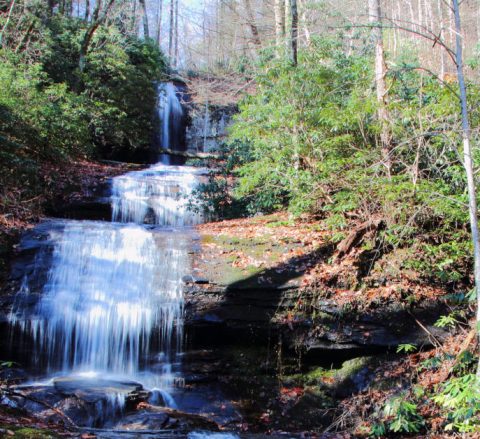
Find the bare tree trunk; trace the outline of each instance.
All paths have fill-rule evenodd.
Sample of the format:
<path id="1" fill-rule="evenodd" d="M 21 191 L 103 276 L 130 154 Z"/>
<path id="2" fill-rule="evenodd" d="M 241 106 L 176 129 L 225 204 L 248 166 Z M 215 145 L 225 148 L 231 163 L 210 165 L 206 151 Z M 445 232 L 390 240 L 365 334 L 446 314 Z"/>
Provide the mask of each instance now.
<path id="1" fill-rule="evenodd" d="M 149 34 L 149 29 L 148 18 L 147 13 L 146 0 L 139 0 L 143 21 L 144 34 L 144 38 L 145 40 L 149 38 L 150 32 Z"/>
<path id="2" fill-rule="evenodd" d="M 438 18 L 439 18 L 440 26 L 439 34 L 441 38 L 443 38 L 444 28 L 444 16 L 443 11 L 442 0 L 437 0 Z M 440 48 L 440 74 L 439 76 L 442 81 L 445 79 L 446 68 L 445 67 L 445 50 L 442 48 Z"/>
<path id="3" fill-rule="evenodd" d="M 399 38 L 398 29 L 395 27 L 393 30 L 393 45 L 392 52 L 394 57 L 398 56 L 397 55 L 398 40 Z M 401 15 L 397 13 L 397 9 L 396 9 L 393 4 L 392 11 L 392 17 L 394 22 L 397 22 L 397 19 L 401 17 Z M 400 2 L 398 2 L 398 8 L 400 12 Z"/>
<path id="4" fill-rule="evenodd" d="M 85 21 L 87 21 L 89 20 L 90 10 L 90 2 L 89 0 L 85 0 L 85 10 L 84 17 Z"/>
<path id="5" fill-rule="evenodd" d="M 459 4 L 458 0 L 452 0 L 452 4 L 455 20 L 456 42 L 456 55 L 457 77 L 459 86 L 461 106 L 462 126 L 462 133 L 464 153 L 464 166 L 467 178 L 467 186 L 469 198 L 469 211 L 471 232 L 474 249 L 474 275 L 477 300 L 477 337 L 479 332 L 478 325 L 480 322 L 480 249 L 476 192 L 474 176 L 473 161 L 470 141 L 471 131 L 468 117 L 467 98 L 463 67 L 463 55 L 461 23 L 460 19 Z M 477 376 L 480 376 L 480 361 L 477 370 Z"/>
<path id="6" fill-rule="evenodd" d="M 422 0 L 418 0 L 417 5 L 418 10 L 417 11 L 418 21 L 419 27 L 418 25 L 419 30 L 423 28 L 422 27 L 424 23 L 423 4 Z"/>
<path id="7" fill-rule="evenodd" d="M 133 34 L 137 35 L 137 0 L 133 0 L 132 8 L 131 21 L 131 30 Z"/>
<path id="8" fill-rule="evenodd" d="M 291 18 L 291 52 L 292 62 L 295 67 L 298 63 L 298 15 L 297 0 L 290 0 Z"/>
<path id="9" fill-rule="evenodd" d="M 230 34 L 227 38 L 226 34 L 224 39 L 221 36 L 228 32 L 225 25 L 227 21 L 226 18 L 226 6 L 224 0 L 218 0 L 218 25 L 217 29 L 218 53 L 219 58 L 222 64 L 226 66 L 228 63 L 228 57 L 225 50 L 227 47 L 234 48 L 234 41 L 232 41 L 232 37 Z M 235 29 L 234 34 L 235 36 L 236 31 Z"/>
<path id="10" fill-rule="evenodd" d="M 175 7 L 174 28 L 174 47 L 173 66 L 177 68 L 178 60 L 179 49 L 178 46 L 178 0 L 175 0 Z"/>
<path id="11" fill-rule="evenodd" d="M 291 4 L 290 0 L 286 0 L 285 3 L 285 20 L 284 18 L 285 24 L 285 35 L 290 35 L 291 33 Z M 290 38 L 285 38 L 285 49 L 287 54 L 289 53 L 290 49 Z"/>
<path id="12" fill-rule="evenodd" d="M 451 46 L 452 48 L 455 43 L 455 37 L 456 39 L 455 32 L 455 23 L 454 12 L 451 7 L 447 8 L 447 21 L 446 19 L 447 24 L 447 28 L 449 31 L 449 35 L 450 39 L 449 42 L 450 48 Z"/>
<path id="13" fill-rule="evenodd" d="M 476 25 L 477 41 L 480 40 L 480 7 L 477 7 L 476 14 Z"/>
<path id="14" fill-rule="evenodd" d="M 173 42 L 174 22 L 174 0 L 170 0 L 170 18 L 169 31 L 169 35 L 168 52 L 170 61 L 172 60 L 173 56 Z"/>
<path id="15" fill-rule="evenodd" d="M 275 0 L 274 8 L 275 20 L 275 34 L 276 40 L 275 38 L 276 45 L 275 49 L 276 57 L 280 58 L 283 51 L 282 49 L 285 36 L 285 17 L 284 13 L 285 5 L 285 0 Z"/>
<path id="16" fill-rule="evenodd" d="M 305 36 L 305 42 L 307 46 L 311 46 L 311 35 L 310 30 L 308 24 L 308 17 L 307 12 L 308 10 L 307 5 L 307 1 L 305 0 L 299 0 L 299 4 L 301 12 L 300 14 L 301 22 L 301 26 L 299 27 L 303 28 L 303 32 Z"/>
<path id="17" fill-rule="evenodd" d="M 407 2 L 410 14 L 410 21 L 412 24 L 412 29 L 418 32 L 422 31 L 418 27 L 418 25 L 413 7 L 412 0 L 407 0 Z M 411 39 L 413 39 L 413 44 L 416 46 L 418 44 L 417 37 L 415 34 L 411 34 Z"/>
<path id="18" fill-rule="evenodd" d="M 369 12 L 369 20 L 372 27 L 372 34 L 375 45 L 375 76 L 378 111 L 378 116 L 381 127 L 380 139 L 381 143 L 382 160 L 386 170 L 387 176 L 391 177 L 391 169 L 392 167 L 390 154 L 391 152 L 391 137 L 389 125 L 390 117 L 387 106 L 388 102 L 388 94 L 386 84 L 386 74 L 387 70 L 385 60 L 383 41 L 383 36 L 381 22 L 381 17 L 380 0 L 368 0 Z"/>
<path id="19" fill-rule="evenodd" d="M 163 11 L 163 0 L 156 0 L 158 1 L 157 5 L 156 20 L 156 41 L 159 47 L 160 47 L 161 41 L 162 19 Z"/>

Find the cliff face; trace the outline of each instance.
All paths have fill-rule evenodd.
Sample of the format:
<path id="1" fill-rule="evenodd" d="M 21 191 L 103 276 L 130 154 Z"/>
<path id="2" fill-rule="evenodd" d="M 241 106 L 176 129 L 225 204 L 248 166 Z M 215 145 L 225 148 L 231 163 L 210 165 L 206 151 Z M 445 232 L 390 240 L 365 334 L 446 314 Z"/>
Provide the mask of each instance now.
<path id="1" fill-rule="evenodd" d="M 224 428 L 264 432 L 273 428 L 286 431 L 304 431 L 321 429 L 332 424 L 334 413 L 355 397 L 364 398 L 363 389 L 397 389 L 408 384 L 402 375 L 394 379 L 387 373 L 399 369 L 403 375 L 411 360 L 403 360 L 392 354 L 400 344 L 413 344 L 426 348 L 442 340 L 445 333 L 432 325 L 443 312 L 439 299 L 444 292 L 418 280 L 405 281 L 405 271 L 397 273 L 381 270 L 380 274 L 366 278 L 359 262 L 364 249 L 355 246 L 343 259 L 338 258 L 339 248 L 329 238 L 331 232 L 311 218 L 293 220 L 286 213 L 199 225 L 188 242 L 190 259 L 184 278 L 184 307 L 185 350 L 182 354 L 182 379 L 175 391 L 175 399 L 194 411 L 188 413 L 159 409 L 148 404 L 151 395 L 133 383 L 121 383 L 132 388 L 128 395 L 127 414 L 116 427 L 124 429 L 139 425 L 154 429 L 161 423 L 163 429 L 189 430 L 197 428 L 215 431 L 217 422 Z M 16 298 L 24 300 L 32 311 L 42 294 L 42 285 L 46 282 L 53 248 L 50 234 L 63 227 L 63 219 L 44 221 L 26 234 L 16 247 L 8 287 L 0 298 L 0 331 L 7 335 L 8 316 Z M 80 425 L 103 424 L 106 420 L 94 418 L 95 407 L 105 404 L 104 388 L 79 388 L 76 382 L 57 381 L 53 389 L 25 387 L 22 395 L 12 398 L 18 407 L 41 420 L 61 424 L 57 412 L 51 413 L 42 405 L 30 403 L 31 398 L 53 405 Z M 57 216 L 97 219 L 109 213 L 103 192 L 107 183 L 102 180 L 96 188 L 54 212 Z M 24 346 L 6 357 L 22 364 L 31 354 L 31 341 L 25 340 Z M 29 376 L 25 369 L 8 369 L 9 379 L 21 382 Z M 28 294 L 17 296 L 25 274 L 32 274 Z M 201 413 L 209 413 L 206 419 L 194 413 L 199 402 L 211 404 Z M 8 336 L 0 341 L 2 352 L 8 352 Z M 20 341 L 21 333 L 15 332 L 12 336 Z M 157 368 L 163 367 L 159 356 Z"/>
<path id="2" fill-rule="evenodd" d="M 189 107 L 190 122 L 186 129 L 186 147 L 187 151 L 197 152 L 199 151 L 208 152 L 217 150 L 219 146 L 226 137 L 229 125 L 231 124 L 233 115 L 237 112 L 237 106 L 233 104 L 225 105 L 204 105 L 194 104 Z"/>
<path id="3" fill-rule="evenodd" d="M 270 337 L 280 337 L 285 348 L 290 351 L 302 351 L 306 357 L 330 356 L 351 357 L 395 349 L 401 344 L 430 345 L 429 334 L 442 339 L 443 333 L 432 325 L 441 313 L 441 304 L 431 298 L 443 294 L 427 285 L 411 283 L 407 285 L 401 278 L 385 280 L 381 286 L 378 280 L 369 280 L 370 286 L 361 288 L 356 285 L 363 270 L 352 262 L 359 258 L 354 255 L 337 262 L 338 249 L 329 240 L 328 231 L 319 229 L 314 222 L 290 222 L 284 214 L 206 224 L 197 227 L 201 238 L 193 257 L 194 269 L 191 277 L 186 277 L 185 309 L 186 329 L 192 333 L 191 339 L 219 338 L 267 342 Z M 415 301 L 405 300 L 406 291 Z"/>

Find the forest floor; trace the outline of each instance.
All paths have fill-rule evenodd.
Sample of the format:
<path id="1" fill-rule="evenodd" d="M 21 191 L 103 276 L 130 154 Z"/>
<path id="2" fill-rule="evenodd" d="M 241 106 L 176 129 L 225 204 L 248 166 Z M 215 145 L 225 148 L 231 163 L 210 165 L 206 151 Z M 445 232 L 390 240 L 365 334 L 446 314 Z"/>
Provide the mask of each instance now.
<path id="1" fill-rule="evenodd" d="M 435 301 L 444 299 L 448 292 L 443 286 L 433 284 L 424 279 L 415 271 L 404 268 L 405 259 L 401 253 L 386 254 L 377 259 L 367 258 L 370 254 L 361 246 L 368 236 L 362 237 L 362 241 L 354 242 L 344 254 L 340 254 L 341 243 L 336 242 L 332 232 L 318 219 L 308 216 L 298 219 L 292 219 L 286 212 L 271 215 L 209 223 L 197 226 L 202 238 L 202 259 L 209 261 L 204 268 L 217 284 L 227 285 L 245 280 L 257 275 L 257 283 L 267 286 L 275 281 L 262 273 L 281 274 L 289 269 L 298 272 L 295 282 L 301 290 L 318 289 L 322 288 L 325 295 L 340 305 L 364 309 L 371 307 L 378 307 L 381 302 L 392 301 L 402 302 L 407 299 L 412 303 L 427 300 Z M 351 229 L 355 235 L 359 225 L 352 222 Z M 344 242 L 350 240 L 348 235 Z"/>

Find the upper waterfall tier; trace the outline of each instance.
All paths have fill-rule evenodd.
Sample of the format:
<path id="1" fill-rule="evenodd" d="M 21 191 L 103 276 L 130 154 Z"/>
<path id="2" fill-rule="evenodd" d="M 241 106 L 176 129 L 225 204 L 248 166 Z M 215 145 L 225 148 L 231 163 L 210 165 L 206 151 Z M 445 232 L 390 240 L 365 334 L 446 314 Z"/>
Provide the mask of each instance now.
<path id="1" fill-rule="evenodd" d="M 197 187 L 202 170 L 190 167 L 176 167 L 157 164 L 145 170 L 130 172 L 113 180 L 112 193 L 111 199 L 112 203 L 113 221 L 142 224 L 147 223 L 168 226 L 188 226 L 202 223 L 202 215 L 188 210 L 188 202 L 193 190 Z"/>
<path id="2" fill-rule="evenodd" d="M 181 103 L 176 94 L 176 88 L 174 84 L 170 82 L 165 83 L 160 83 L 158 89 L 159 102 L 158 103 L 158 111 L 162 126 L 162 130 L 161 145 L 162 149 L 172 149 L 172 141 L 177 141 L 181 127 L 181 120 L 183 116 L 183 111 Z"/>
<path id="3" fill-rule="evenodd" d="M 178 157 L 174 157 L 161 152 L 167 149 L 172 150 L 181 151 L 185 150 L 185 140 L 187 115 L 181 101 L 183 93 L 182 88 L 177 86 L 171 82 L 164 82 L 158 84 L 158 92 L 157 111 L 160 124 L 159 125 L 156 140 L 153 146 L 155 147 L 158 161 L 166 165 L 183 164 L 184 160 Z"/>

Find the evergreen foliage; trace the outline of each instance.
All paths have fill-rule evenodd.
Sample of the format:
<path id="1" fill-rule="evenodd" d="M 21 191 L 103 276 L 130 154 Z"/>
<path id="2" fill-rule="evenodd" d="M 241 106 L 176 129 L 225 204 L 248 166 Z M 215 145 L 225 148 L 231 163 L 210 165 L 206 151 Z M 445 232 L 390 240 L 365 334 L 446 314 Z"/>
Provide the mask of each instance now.
<path id="1" fill-rule="evenodd" d="M 238 146 L 242 145 L 244 159 L 232 167 L 237 179 L 235 184 L 223 182 L 222 193 L 229 186 L 232 202 L 246 204 L 246 213 L 269 212 L 286 207 L 295 215 L 309 212 L 321 216 L 339 239 L 350 218 L 366 221 L 374 217 L 381 218 L 387 225 L 381 233 L 382 251 L 402 247 L 410 248 L 415 257 L 404 263 L 442 283 L 468 282 L 471 248 L 468 233 L 467 195 L 465 191 L 465 178 L 460 156 L 458 98 L 453 89 L 419 68 L 416 60 L 404 56 L 394 62 L 388 78 L 390 100 L 388 109 L 392 120 L 390 129 L 393 134 L 392 160 L 392 176 L 387 176 L 379 145 L 380 126 L 377 120 L 373 73 L 373 60 L 369 44 L 359 40 L 357 50 L 345 51 L 345 43 L 340 36 L 334 39 L 327 38 L 312 40 L 312 46 L 301 51 L 299 64 L 295 67 L 282 60 L 270 60 L 261 65 L 256 77 L 257 93 L 245 99 L 231 131 L 230 144 L 226 157 L 238 155 Z M 475 104 L 480 90 L 475 84 L 469 86 L 472 124 L 478 125 L 480 114 Z"/>
<path id="2" fill-rule="evenodd" d="M 58 161 L 74 158 L 100 157 L 131 160 L 146 155 L 153 136 L 156 95 L 155 81 L 161 79 L 167 69 L 164 57 L 153 43 L 122 32 L 114 23 L 101 25 L 94 34 L 83 73 L 78 70 L 79 49 L 88 23 L 81 19 L 57 14 L 47 17 L 40 5 L 34 5 L 22 14 L 13 18 L 5 33 L 0 53 L 0 167 L 2 186 L 6 191 L 12 184 L 21 182 L 34 192 L 38 189 L 38 166 L 45 161 Z"/>

